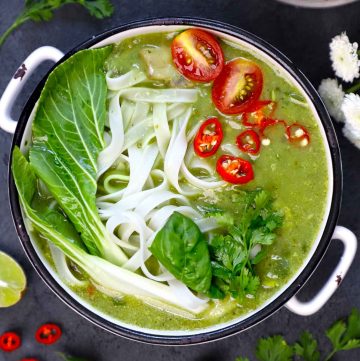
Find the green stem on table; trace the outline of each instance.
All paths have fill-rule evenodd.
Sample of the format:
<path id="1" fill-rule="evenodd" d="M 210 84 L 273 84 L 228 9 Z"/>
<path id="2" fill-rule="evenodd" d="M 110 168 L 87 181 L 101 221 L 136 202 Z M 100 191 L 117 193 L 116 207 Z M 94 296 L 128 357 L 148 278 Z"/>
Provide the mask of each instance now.
<path id="1" fill-rule="evenodd" d="M 0 37 L 0 48 L 4 43 L 5 41 L 12 32 L 19 27 L 29 19 L 27 16 L 23 16 L 23 14 L 21 14 L 14 22 Z"/>
<path id="2" fill-rule="evenodd" d="M 331 351 L 324 360 L 325 361 L 330 361 L 337 351 L 336 349 L 335 349 Z"/>
<path id="3" fill-rule="evenodd" d="M 360 82 L 359 82 L 355 84 L 345 91 L 347 94 L 352 93 L 354 93 L 360 90 Z"/>

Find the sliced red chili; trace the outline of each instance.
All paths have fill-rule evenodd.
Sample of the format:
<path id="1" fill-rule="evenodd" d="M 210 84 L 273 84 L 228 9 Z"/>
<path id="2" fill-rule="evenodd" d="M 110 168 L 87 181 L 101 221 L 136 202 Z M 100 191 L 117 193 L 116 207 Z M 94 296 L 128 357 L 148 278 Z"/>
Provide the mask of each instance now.
<path id="1" fill-rule="evenodd" d="M 261 128 L 261 123 L 266 119 L 270 119 L 273 115 L 275 111 L 277 106 L 276 102 L 270 101 L 258 101 L 248 112 L 243 115 L 242 121 L 245 126 L 253 127 L 260 126 Z"/>
<path id="2" fill-rule="evenodd" d="M 262 120 L 260 128 L 260 134 L 261 136 L 265 136 L 265 130 L 266 130 L 270 127 L 278 125 L 281 125 L 287 128 L 287 125 L 285 121 L 284 120 L 280 120 L 268 118 Z M 284 131 L 285 133 L 285 130 Z"/>
<path id="3" fill-rule="evenodd" d="M 200 126 L 199 130 L 196 135 L 194 141 L 194 150 L 197 155 L 201 157 L 208 157 L 216 153 L 220 145 L 223 138 L 223 133 L 221 124 L 217 118 L 209 118 Z"/>
<path id="4" fill-rule="evenodd" d="M 286 127 L 286 135 L 289 141 L 293 143 L 296 143 L 302 146 L 306 146 L 308 145 L 310 141 L 310 137 L 309 133 L 305 127 L 300 124 L 296 123 Z"/>
<path id="5" fill-rule="evenodd" d="M 59 340 L 62 334 L 60 327 L 55 324 L 54 324 L 48 323 L 50 324 L 45 324 L 39 327 L 37 331 L 36 332 L 35 337 L 37 341 L 38 342 L 42 344 L 49 345 L 54 343 Z"/>
<path id="6" fill-rule="evenodd" d="M 216 165 L 216 169 L 221 178 L 227 182 L 234 184 L 244 184 L 249 182 L 254 179 L 254 174 L 252 166 L 250 162 L 238 157 L 233 156 L 229 155 L 222 155 L 218 160 Z"/>
<path id="7" fill-rule="evenodd" d="M 0 336 L 0 349 L 3 351 L 7 352 L 11 352 L 17 349 L 21 346 L 21 339 L 19 335 L 14 332 L 6 332 Z"/>
<path id="8" fill-rule="evenodd" d="M 259 136 L 254 130 L 250 129 L 248 129 L 243 132 L 237 136 L 236 141 L 237 145 L 241 151 L 251 154 L 256 154 L 259 152 L 260 148 L 260 140 Z"/>

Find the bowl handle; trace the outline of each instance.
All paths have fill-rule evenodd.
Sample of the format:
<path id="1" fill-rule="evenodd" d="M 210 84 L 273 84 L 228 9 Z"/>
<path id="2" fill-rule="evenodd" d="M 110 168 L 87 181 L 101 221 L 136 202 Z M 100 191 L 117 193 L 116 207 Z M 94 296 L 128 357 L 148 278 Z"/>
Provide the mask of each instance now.
<path id="1" fill-rule="evenodd" d="M 342 226 L 336 226 L 332 239 L 340 240 L 343 243 L 344 247 L 343 253 L 339 262 L 327 282 L 313 299 L 307 302 L 302 302 L 298 300 L 296 296 L 293 297 L 287 302 L 286 307 L 291 311 L 298 315 L 305 316 L 311 315 L 320 310 L 331 297 L 338 287 L 345 276 L 351 265 L 355 256 L 357 248 L 357 239 L 353 232 Z"/>
<path id="2" fill-rule="evenodd" d="M 61 51 L 56 48 L 49 46 L 44 46 L 35 50 L 28 56 L 17 70 L 7 86 L 3 94 L 0 99 L 0 128 L 10 133 L 14 133 L 16 128 L 17 122 L 12 119 L 11 115 L 11 111 L 16 100 L 19 94 L 29 77 L 42 62 L 49 60 L 57 62 L 65 55 Z"/>

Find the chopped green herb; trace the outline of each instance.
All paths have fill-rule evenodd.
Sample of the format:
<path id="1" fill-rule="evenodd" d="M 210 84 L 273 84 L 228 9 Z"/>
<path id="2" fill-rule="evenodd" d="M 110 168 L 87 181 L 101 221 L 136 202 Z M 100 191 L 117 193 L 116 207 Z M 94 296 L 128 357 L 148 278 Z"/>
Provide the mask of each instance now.
<path id="1" fill-rule="evenodd" d="M 261 191 L 246 192 L 242 191 L 234 195 L 232 200 L 237 203 L 238 214 L 229 214 L 217 209 L 213 212 L 205 213 L 210 217 L 214 217 L 221 226 L 223 226 L 225 233 L 217 235 L 209 241 L 210 254 L 212 262 L 213 282 L 213 287 L 218 289 L 217 295 L 231 294 L 231 296 L 240 300 L 247 295 L 255 295 L 260 283 L 260 278 L 255 274 L 254 265 L 261 261 L 265 254 L 263 250 L 253 255 L 254 246 L 266 246 L 272 244 L 276 236 L 275 233 L 276 229 L 281 226 L 283 218 L 281 214 L 273 209 L 272 204 L 272 200 L 267 192 L 260 190 Z M 209 295 L 214 296 L 213 292 Z"/>

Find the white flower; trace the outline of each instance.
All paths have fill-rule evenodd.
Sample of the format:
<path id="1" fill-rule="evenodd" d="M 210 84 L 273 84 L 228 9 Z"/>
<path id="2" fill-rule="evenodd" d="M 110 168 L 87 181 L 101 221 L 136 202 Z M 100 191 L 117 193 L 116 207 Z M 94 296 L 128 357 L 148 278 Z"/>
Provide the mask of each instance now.
<path id="1" fill-rule="evenodd" d="M 349 39 L 345 32 L 333 38 L 330 44 L 330 58 L 332 62 L 332 66 L 334 70 L 336 75 L 344 80 L 344 81 L 351 82 L 360 75 L 359 72 L 360 62 L 357 55 L 358 43 L 350 43 Z"/>
<path id="2" fill-rule="evenodd" d="M 323 79 L 320 85 L 318 90 L 320 95 L 324 102 L 331 116 L 336 120 L 340 122 L 344 122 L 344 116 L 341 108 L 344 98 L 345 94 L 342 88 L 342 84 L 339 85 L 337 80 L 328 78 L 329 79 Z"/>
<path id="3" fill-rule="evenodd" d="M 344 135 L 356 146 L 360 149 L 360 96 L 355 94 L 349 94 L 345 96 L 342 106 L 342 110 L 344 114 L 345 118 L 345 126 L 343 130 Z"/>

